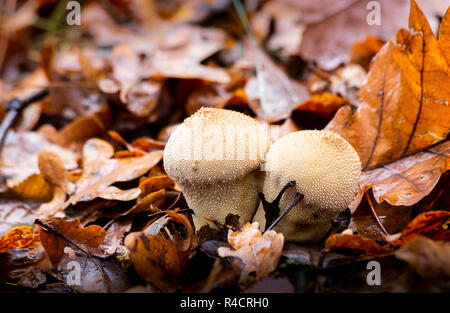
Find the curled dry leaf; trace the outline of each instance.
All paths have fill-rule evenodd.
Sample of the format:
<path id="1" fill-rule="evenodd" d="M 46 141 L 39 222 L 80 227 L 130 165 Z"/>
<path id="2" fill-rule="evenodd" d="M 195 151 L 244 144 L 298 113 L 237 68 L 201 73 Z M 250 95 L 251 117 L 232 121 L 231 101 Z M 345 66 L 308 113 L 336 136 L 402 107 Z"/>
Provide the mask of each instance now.
<path id="1" fill-rule="evenodd" d="M 447 242 L 437 242 L 422 236 L 418 236 L 408 242 L 394 253 L 397 258 L 406 262 L 411 266 L 424 278 L 437 279 L 436 283 L 448 281 L 450 278 L 450 244 Z"/>
<path id="2" fill-rule="evenodd" d="M 262 70 L 259 76 L 252 77 L 247 82 L 244 89 L 251 108 L 259 118 L 272 122 L 278 121 L 289 117 L 292 110 L 309 97 L 309 95 L 306 87 L 288 77 L 286 73 L 267 56 L 263 50 L 259 49 L 255 51 L 254 47 L 248 44 L 245 50 L 254 54 L 247 53 L 241 61 L 243 63 L 250 62 L 251 66 L 259 66 L 254 63 L 260 61 Z"/>
<path id="3" fill-rule="evenodd" d="M 421 200 L 430 193 L 439 181 L 441 174 L 450 169 L 450 141 L 446 141 L 436 146 L 431 147 L 413 155 L 405 157 L 392 163 L 386 164 L 379 168 L 371 170 L 363 171 L 360 181 L 360 189 L 357 196 L 349 207 L 354 212 L 358 207 L 365 192 L 371 188 L 375 199 L 379 203 L 385 201 L 393 205 L 398 206 L 402 205 L 407 206 L 413 205 Z"/>
<path id="4" fill-rule="evenodd" d="M 327 238 L 325 245 L 325 249 L 334 249 L 345 248 L 349 249 L 356 250 L 364 255 L 369 256 L 373 256 L 386 253 L 392 252 L 392 250 L 388 248 L 382 246 L 375 242 L 375 240 L 366 238 L 362 235 L 340 234 L 334 234 Z"/>
<path id="5" fill-rule="evenodd" d="M 57 217 L 53 217 L 42 222 L 52 229 L 50 230 L 46 229 L 41 226 L 39 228 L 39 236 L 41 243 L 49 257 L 52 264 L 56 267 L 59 263 L 64 253 L 64 248 L 68 247 L 74 250 L 79 249 L 86 253 L 92 253 L 103 256 L 103 253 L 97 248 L 104 242 L 105 236 L 105 231 L 101 226 L 93 225 L 86 227 L 81 227 L 79 218 L 69 221 Z"/>
<path id="6" fill-rule="evenodd" d="M 360 105 L 354 114 L 349 106 L 342 107 L 325 129 L 336 131 L 350 142 L 360 156 L 364 172 L 362 177 L 359 195 L 352 205 L 352 211 L 356 210 L 363 193 L 372 186 L 377 201 L 385 200 L 394 205 L 411 205 L 416 203 L 429 193 L 437 183 L 441 173 L 448 169 L 448 142 L 429 148 L 446 138 L 450 130 L 450 108 L 448 104 L 450 96 L 449 56 L 445 49 L 448 39 L 450 12 L 445 15 L 441 24 L 441 33 L 438 41 L 434 36 L 427 21 L 415 2 L 411 0 L 411 12 L 409 22 L 410 32 L 402 28 L 397 35 L 397 44 L 387 42 L 375 57 L 367 79 L 360 91 Z M 405 159 L 388 164 L 402 157 Z M 379 167 L 371 172 L 374 167 Z"/>
<path id="7" fill-rule="evenodd" d="M 20 227 L 17 227 L 0 237 L 0 253 L 3 253 L 13 249 L 22 248 L 32 247 L 40 243 L 36 235 L 35 237 L 35 232 L 33 228 L 28 226 L 24 226 Z"/>
<path id="8" fill-rule="evenodd" d="M 159 190 L 169 188 L 173 189 L 175 186 L 175 182 L 170 178 L 166 175 L 162 175 L 160 176 L 153 176 L 145 179 L 140 182 L 139 187 L 142 191 L 142 196 L 146 197 L 145 196 Z"/>
<path id="9" fill-rule="evenodd" d="M 160 236 L 147 234 L 140 232 L 133 232 L 126 236 L 125 241 L 125 245 L 130 251 L 131 260 L 136 271 L 140 277 L 163 291 L 171 290 L 174 287 L 178 277 L 182 274 L 184 263 L 176 246 L 170 240 Z"/>
<path id="10" fill-rule="evenodd" d="M 399 238 L 389 243 L 393 245 L 398 246 L 402 245 L 416 237 L 420 235 L 428 237 L 434 240 L 450 241 L 450 212 L 446 211 L 429 211 L 421 214 L 411 221 L 407 226 L 402 232 Z"/>
<path id="11" fill-rule="evenodd" d="M 342 105 L 348 104 L 348 100 L 339 96 L 326 92 L 320 94 L 314 95 L 309 99 L 301 103 L 295 110 L 305 111 L 309 111 L 322 114 L 331 114 L 337 111 Z"/>
<path id="12" fill-rule="evenodd" d="M 354 115 L 348 106 L 341 108 L 326 128 L 337 132 L 350 142 L 357 151 L 361 159 L 363 170 L 387 163 L 406 154 L 417 152 L 445 139 L 450 129 L 450 108 L 448 104 L 450 97 L 450 90 L 449 61 L 442 48 L 445 43 L 446 38 L 435 38 L 427 21 L 413 0 L 411 4 L 410 26 L 411 32 L 401 29 L 397 35 L 397 45 L 389 41 L 376 56 L 374 60 L 366 82 L 362 87 L 360 93 L 360 105 Z M 446 22 L 450 17 L 450 13 L 446 13 L 442 27 L 448 27 Z"/>
<path id="13" fill-rule="evenodd" d="M 108 143 L 99 139 L 90 139 L 84 144 L 82 157 L 83 167 L 83 172 L 81 176 L 75 184 L 75 191 L 70 193 L 70 197 L 65 201 L 65 195 L 50 203 L 43 204 L 36 215 L 40 218 L 52 216 L 57 212 L 61 212 L 70 205 L 82 201 L 90 201 L 97 197 L 105 199 L 127 201 L 132 200 L 137 198 L 142 191 L 138 188 L 134 188 L 123 190 L 111 185 L 118 182 L 130 181 L 145 174 L 151 168 L 161 160 L 163 154 L 161 150 L 157 150 L 140 156 L 127 158 L 112 158 L 114 155 L 114 148 Z"/>
<path id="14" fill-rule="evenodd" d="M 15 132 L 11 131 L 7 134 L 5 145 L 1 152 L 2 156 L 0 168 L 1 175 L 7 177 L 7 185 L 11 188 L 22 182 L 31 175 L 39 173 L 38 164 L 38 155 L 41 150 L 48 150 L 52 151 L 60 157 L 66 169 L 73 169 L 77 167 L 77 155 L 71 151 L 63 148 L 46 140 L 40 133 L 34 132 Z"/>
<path id="15" fill-rule="evenodd" d="M 218 248 L 218 253 L 220 257 L 237 257 L 241 259 L 244 264 L 239 281 L 241 284 L 245 284 L 254 278 L 259 279 L 268 276 L 271 272 L 275 270 L 281 256 L 284 243 L 284 237 L 281 233 L 277 233 L 272 230 L 262 234 L 259 228 L 259 224 L 255 222 L 251 224 L 247 222 L 241 231 L 229 231 L 228 237 L 228 241 L 232 248 L 224 247 Z"/>
<path id="16" fill-rule="evenodd" d="M 346 0 L 338 1 L 328 0 L 312 1 L 314 2 L 289 0 L 293 4 L 307 13 L 304 17 L 306 23 L 299 52 L 301 56 L 308 60 L 315 60 L 323 69 L 330 70 L 344 62 L 348 61 L 352 44 L 356 41 L 361 40 L 370 35 L 374 35 L 384 40 L 389 40 L 399 28 L 403 27 L 408 15 L 408 0 L 391 1 L 387 0 L 378 0 L 379 15 L 382 21 L 379 25 L 368 24 L 368 19 L 373 19 L 376 14 L 371 14 L 377 7 L 367 6 L 369 2 L 354 0 Z M 419 0 L 425 10 L 434 29 L 437 29 L 438 23 L 437 15 L 442 15 L 444 11 L 436 12 L 428 0 Z M 338 37 L 337 33 L 347 35 Z"/>

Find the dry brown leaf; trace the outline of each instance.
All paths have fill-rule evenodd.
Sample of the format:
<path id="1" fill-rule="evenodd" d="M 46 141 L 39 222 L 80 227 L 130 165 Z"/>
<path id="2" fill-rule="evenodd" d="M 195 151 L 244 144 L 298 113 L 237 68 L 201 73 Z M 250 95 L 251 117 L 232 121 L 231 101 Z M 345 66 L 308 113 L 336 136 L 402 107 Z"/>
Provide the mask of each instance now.
<path id="1" fill-rule="evenodd" d="M 435 283 L 447 281 L 450 277 L 450 243 L 436 242 L 428 238 L 419 235 L 404 245 L 398 250 L 395 253 L 395 257 L 408 263 L 424 278 L 437 279 Z"/>
<path id="2" fill-rule="evenodd" d="M 271 34 L 266 44 L 271 51 L 281 52 L 282 56 L 289 56 L 297 54 L 302 40 L 302 36 L 305 26 L 303 22 L 303 12 L 288 3 L 285 3 L 277 1 L 271 1 L 264 5 L 260 11 L 255 14 L 251 21 L 253 30 L 256 36 L 262 41 L 264 41 L 270 33 Z"/>
<path id="3" fill-rule="evenodd" d="M 450 241 L 450 212 L 446 211 L 429 211 L 421 214 L 411 221 L 408 225 L 402 232 L 400 238 L 389 243 L 393 245 L 398 246 L 402 245 L 416 237 L 420 235 L 428 237 L 434 240 Z"/>
<path id="4" fill-rule="evenodd" d="M 336 131 L 351 143 L 359 154 L 364 169 L 387 163 L 403 155 L 417 152 L 445 139 L 450 129 L 450 108 L 447 103 L 450 98 L 450 89 L 445 86 L 450 86 L 449 65 L 423 14 L 413 0 L 411 6 L 410 25 L 411 33 L 403 29 L 398 32 L 396 46 L 390 40 L 375 57 L 367 81 L 362 87 L 360 93 L 360 105 L 354 115 L 348 106 L 341 108 L 326 129 Z M 446 14 L 444 21 L 450 18 L 450 14 Z"/>
<path id="5" fill-rule="evenodd" d="M 85 253 L 94 253 L 100 255 L 104 254 L 97 248 L 104 242 L 105 236 L 105 230 L 101 227 L 97 225 L 93 225 L 86 227 L 81 227 L 79 219 L 68 221 L 61 218 L 53 217 L 49 219 L 42 221 L 46 225 L 52 228 L 52 231 L 48 231 L 41 226 L 39 228 L 39 238 L 53 265 L 56 267 L 64 254 L 64 249 L 66 246 L 74 249 L 82 248 Z M 73 247 L 75 243 L 79 247 Z M 53 231 L 55 230 L 59 233 L 57 234 Z"/>
<path id="6" fill-rule="evenodd" d="M 218 252 L 219 256 L 223 258 L 228 256 L 240 258 L 244 264 L 239 281 L 242 284 L 246 284 L 254 278 L 259 279 L 268 276 L 277 266 L 282 253 L 284 243 L 284 239 L 283 235 L 272 230 L 262 234 L 259 228 L 259 224 L 255 222 L 251 224 L 247 223 L 243 226 L 242 230 L 233 232 L 230 229 L 228 236 L 228 241 L 232 248 L 224 247 L 219 247 Z"/>
<path id="7" fill-rule="evenodd" d="M 430 193 L 439 181 L 441 174 L 450 169 L 450 141 L 446 141 L 438 145 L 427 149 L 423 151 L 388 164 L 376 169 L 364 171 L 360 179 L 360 189 L 357 196 L 349 207 L 353 213 L 358 207 L 365 192 L 371 188 L 375 199 L 379 203 L 385 201 L 396 206 L 402 205 L 409 206 L 418 202 Z"/>
<path id="8" fill-rule="evenodd" d="M 7 177 L 7 185 L 11 188 L 17 185 L 33 174 L 39 174 L 38 163 L 38 155 L 41 150 L 48 150 L 53 152 L 61 158 L 65 168 L 69 170 L 77 167 L 77 155 L 71 151 L 63 148 L 46 140 L 43 135 L 37 132 L 16 132 L 10 131 L 7 136 L 4 148 L 2 150 L 2 157 L 0 165 L 0 174 Z"/>
<path id="9" fill-rule="evenodd" d="M 310 111 L 315 113 L 326 114 L 332 114 L 338 110 L 342 106 L 350 103 L 346 99 L 327 92 L 322 93 L 314 95 L 309 99 L 303 102 L 295 108 L 295 110 L 304 111 Z"/>
<path id="10" fill-rule="evenodd" d="M 376 243 L 375 240 L 369 239 L 361 235 L 339 234 L 334 234 L 327 238 L 325 245 L 325 249 L 334 249 L 345 248 L 359 251 L 361 254 L 368 256 L 372 256 L 391 252 L 392 250 L 382 246 Z"/>
<path id="11" fill-rule="evenodd" d="M 28 226 L 23 226 L 21 227 L 17 227 L 0 237 L 0 253 L 3 253 L 13 249 L 31 247 L 39 244 L 39 241 L 35 235 L 35 232 L 33 228 Z"/>
<path id="12" fill-rule="evenodd" d="M 256 114 L 259 118 L 264 119 L 270 122 L 274 122 L 288 118 L 292 110 L 309 97 L 309 95 L 306 87 L 288 77 L 287 74 L 270 59 L 262 49 L 255 50 L 253 46 L 246 44 L 247 55 L 245 55 L 241 61 L 243 67 L 247 66 L 254 67 L 259 66 L 254 63 L 260 61 L 262 69 L 262 74 L 250 78 L 247 82 L 244 88 L 250 107 Z"/>
<path id="13" fill-rule="evenodd" d="M 398 29 L 405 26 L 408 15 L 408 6 L 409 0 L 399 0 L 395 1 L 385 0 L 379 0 L 380 14 L 380 25 L 370 25 L 367 21 L 371 18 L 374 7 L 367 8 L 368 1 L 351 0 L 345 1 L 323 0 L 310 2 L 289 0 L 293 5 L 298 6 L 301 11 L 307 9 L 304 19 L 306 23 L 299 52 L 306 60 L 314 60 L 323 68 L 329 70 L 348 60 L 352 44 L 357 41 L 365 38 L 370 35 L 374 35 L 386 41 L 392 38 Z M 444 11 L 438 11 L 431 5 L 429 0 L 419 0 L 429 18 L 434 30 L 438 30 L 438 20 L 436 16 L 443 15 Z M 340 36 L 336 33 L 345 34 Z"/>
<path id="14" fill-rule="evenodd" d="M 38 218 L 43 218 L 52 216 L 58 212 L 60 213 L 70 205 L 82 201 L 90 201 L 97 197 L 105 199 L 127 201 L 132 200 L 137 198 L 142 191 L 138 188 L 123 190 L 111 185 L 118 182 L 130 181 L 143 175 L 161 160 L 163 154 L 161 150 L 157 150 L 141 156 L 126 158 L 114 159 L 114 148 L 108 143 L 99 139 L 90 139 L 85 144 L 83 148 L 83 171 L 81 176 L 76 182 L 74 188 L 75 192 L 69 192 L 70 197 L 65 201 L 65 193 L 59 192 L 58 199 L 54 198 L 52 202 L 42 205 L 37 214 Z"/>
<path id="15" fill-rule="evenodd" d="M 368 36 L 363 40 L 355 42 L 352 46 L 352 50 L 349 63 L 356 63 L 360 65 L 367 71 L 369 70 L 369 66 L 371 61 L 374 56 L 382 47 L 384 43 L 381 39 L 376 36 Z"/>
<path id="16" fill-rule="evenodd" d="M 134 232 L 126 236 L 125 241 L 125 245 L 130 251 L 131 260 L 136 271 L 141 278 L 152 284 L 161 290 L 167 291 L 174 287 L 178 277 L 182 274 L 184 263 L 176 246 L 170 240 L 160 236 L 152 235 L 147 235 L 141 232 Z"/>
<path id="17" fill-rule="evenodd" d="M 166 175 L 161 175 L 163 176 L 153 176 L 145 179 L 140 182 L 139 187 L 142 191 L 142 196 L 145 196 L 155 191 L 162 189 L 170 188 L 174 188 L 175 186 L 175 182 Z"/>

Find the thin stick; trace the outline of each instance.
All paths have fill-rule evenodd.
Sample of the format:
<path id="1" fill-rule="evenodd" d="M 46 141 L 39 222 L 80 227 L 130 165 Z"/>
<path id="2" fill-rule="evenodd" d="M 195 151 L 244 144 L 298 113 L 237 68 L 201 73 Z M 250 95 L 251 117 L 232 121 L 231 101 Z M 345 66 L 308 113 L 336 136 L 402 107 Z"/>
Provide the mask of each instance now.
<path id="1" fill-rule="evenodd" d="M 390 235 L 387 231 L 383 225 L 376 212 L 370 199 L 370 195 L 369 197 L 368 193 L 366 189 L 365 194 L 366 198 L 368 202 L 370 208 L 377 222 L 377 223 L 384 233 L 389 236 Z"/>
<path id="2" fill-rule="evenodd" d="M 77 244 L 68 239 L 55 228 L 46 224 L 39 219 L 35 219 L 34 224 L 38 225 L 43 228 L 47 232 L 53 233 L 54 234 L 75 247 L 84 254 L 92 261 L 104 278 L 107 283 L 106 284 L 107 289 L 110 290 L 110 287 L 109 278 L 106 274 L 103 269 L 96 261 L 89 252 L 88 252 L 83 249 Z"/>
<path id="3" fill-rule="evenodd" d="M 274 228 L 280 221 L 294 206 L 298 204 L 298 202 L 304 198 L 304 195 L 300 193 L 297 192 L 292 202 L 280 215 L 265 231 L 264 233 Z"/>
<path id="4" fill-rule="evenodd" d="M 20 112 L 28 105 L 43 98 L 48 95 L 48 89 L 44 88 L 30 97 L 23 100 L 17 99 L 19 98 L 14 98 L 9 102 L 7 106 L 8 112 L 2 122 L 0 126 L 0 153 L 2 149 L 7 135 L 9 130 L 13 125 L 18 117 Z"/>

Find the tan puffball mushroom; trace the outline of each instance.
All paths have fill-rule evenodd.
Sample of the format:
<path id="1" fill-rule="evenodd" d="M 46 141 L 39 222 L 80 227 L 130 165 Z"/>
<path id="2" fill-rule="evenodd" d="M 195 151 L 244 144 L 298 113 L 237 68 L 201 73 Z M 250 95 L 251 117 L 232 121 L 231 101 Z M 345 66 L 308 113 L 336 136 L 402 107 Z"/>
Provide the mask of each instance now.
<path id="1" fill-rule="evenodd" d="M 338 134 L 330 131 L 306 130 L 291 133 L 277 140 L 272 146 L 267 154 L 266 161 L 266 176 L 264 180 L 263 192 L 267 201 L 272 202 L 288 182 L 295 181 L 296 185 L 287 189 L 280 201 L 280 208 L 281 212 L 288 207 L 297 192 L 302 193 L 305 197 L 284 216 L 274 230 L 284 233 L 286 240 L 301 242 L 318 242 L 327 232 L 331 226 L 331 221 L 336 219 L 339 213 L 347 208 L 354 198 L 358 189 L 358 184 L 361 173 L 361 164 L 358 154 L 350 144 Z M 264 226 L 265 222 L 264 211 L 261 205 L 254 219 Z"/>
<path id="2" fill-rule="evenodd" d="M 226 216 L 230 213 L 239 215 L 241 224 L 251 220 L 258 206 L 259 200 L 258 196 L 259 186 L 260 167 L 262 163 L 270 145 L 270 137 L 266 128 L 249 116 L 235 111 L 211 108 L 201 108 L 177 127 L 167 142 L 164 153 L 164 167 L 167 173 L 180 187 L 190 208 L 195 212 L 193 219 L 197 229 L 208 223 L 202 216 L 209 216 L 220 222 L 224 222 Z"/>

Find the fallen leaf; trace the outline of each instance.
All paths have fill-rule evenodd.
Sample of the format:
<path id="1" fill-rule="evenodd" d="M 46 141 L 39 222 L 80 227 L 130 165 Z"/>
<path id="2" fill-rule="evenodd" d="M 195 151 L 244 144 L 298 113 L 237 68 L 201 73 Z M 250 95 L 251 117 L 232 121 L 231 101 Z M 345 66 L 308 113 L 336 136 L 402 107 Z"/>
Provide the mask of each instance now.
<path id="1" fill-rule="evenodd" d="M 250 78 L 247 82 L 244 88 L 250 107 L 256 114 L 259 118 L 264 119 L 270 122 L 275 122 L 289 117 L 293 109 L 309 97 L 306 87 L 288 77 L 282 69 L 276 65 L 264 51 L 260 49 L 255 50 L 253 46 L 247 44 L 246 49 L 248 52 L 241 62 L 245 64 L 249 59 L 252 67 L 261 67 L 261 71 L 258 75 Z M 259 61 L 260 64 L 254 63 Z"/>
<path id="2" fill-rule="evenodd" d="M 325 245 L 325 249 L 334 249 L 345 248 L 349 249 L 356 250 L 364 255 L 369 256 L 373 256 L 386 253 L 392 252 L 392 250 L 382 246 L 375 242 L 374 240 L 366 238 L 361 235 L 338 234 L 334 234 L 327 238 Z"/>
<path id="3" fill-rule="evenodd" d="M 180 257 L 180 253 L 174 244 L 170 240 L 160 236 L 154 235 L 147 235 L 141 232 L 134 232 L 126 236 L 125 241 L 125 245 L 130 251 L 131 260 L 136 271 L 141 278 L 152 284 L 161 290 L 166 291 L 170 290 L 176 286 L 177 278 L 182 274 L 182 270 L 184 265 Z"/>
<path id="4" fill-rule="evenodd" d="M 60 197 L 52 203 L 42 205 L 37 214 L 37 217 L 42 218 L 52 216 L 57 212 L 61 212 L 70 205 L 74 204 L 80 201 L 90 201 L 98 197 L 105 199 L 127 201 L 132 200 L 137 198 L 142 191 L 138 188 L 134 188 L 123 190 L 111 185 L 118 182 L 130 181 L 145 174 L 151 168 L 161 160 L 163 154 L 161 150 L 156 150 L 142 156 L 116 159 L 112 158 L 114 154 L 114 150 L 112 146 L 103 140 L 97 139 L 90 139 L 85 144 L 83 148 L 83 171 L 81 176 L 74 185 L 75 192 L 71 192 L 69 199 L 65 200 L 65 195 Z"/>
<path id="5" fill-rule="evenodd" d="M 378 1 L 380 24 L 373 24 L 377 6 L 367 6 L 368 2 L 353 0 L 336 2 L 332 0 L 316 1 L 309 3 L 305 1 L 290 1 L 301 10 L 306 6 L 309 10 L 305 17 L 305 27 L 299 52 L 301 56 L 308 60 L 315 60 L 323 69 L 330 70 L 349 60 L 352 43 L 361 40 L 370 35 L 374 35 L 386 41 L 392 38 L 398 29 L 405 26 L 408 14 L 408 0 L 389 1 L 383 0 Z M 438 12 L 426 1 L 419 1 L 426 11 L 434 29 L 438 29 L 438 20 L 436 16 L 445 12 Z M 337 33 L 346 35 L 336 35 Z"/>
<path id="6" fill-rule="evenodd" d="M 284 242 L 284 238 L 282 234 L 271 230 L 262 234 L 259 228 L 259 224 L 255 222 L 251 224 L 246 222 L 241 231 L 229 231 L 228 237 L 228 241 L 232 248 L 224 247 L 218 248 L 218 253 L 220 257 L 238 257 L 243 261 L 244 265 L 239 280 L 240 284 L 246 284 L 254 278 L 257 280 L 261 278 L 266 277 L 275 270 L 281 256 Z"/>
<path id="7" fill-rule="evenodd" d="M 381 39 L 376 36 L 368 36 L 363 40 L 357 41 L 352 45 L 351 54 L 349 62 L 352 63 L 356 63 L 360 65 L 367 71 L 369 70 L 370 63 L 372 59 L 375 55 L 382 47 L 384 43 Z"/>
<path id="8" fill-rule="evenodd" d="M 450 141 L 446 141 L 436 146 L 431 147 L 423 151 L 382 166 L 376 169 L 363 171 L 360 181 L 360 188 L 358 194 L 349 207 L 353 213 L 358 207 L 365 191 L 372 189 L 375 200 L 379 203 L 385 201 L 393 205 L 398 206 L 402 205 L 409 206 L 418 202 L 430 193 L 437 184 L 442 174 L 450 169 Z"/>
<path id="9" fill-rule="evenodd" d="M 69 247 L 72 249 L 81 249 L 86 253 L 94 253 L 101 256 L 104 254 L 97 248 L 104 242 L 105 236 L 105 230 L 101 227 L 97 225 L 93 225 L 86 227 L 81 227 L 79 219 L 76 219 L 69 221 L 56 217 L 41 221 L 52 229 L 49 230 L 40 225 L 39 230 L 39 237 L 41 242 L 53 265 L 56 267 L 59 263 L 64 254 L 64 248 Z"/>
<path id="10" fill-rule="evenodd" d="M 309 99 L 303 102 L 295 108 L 295 110 L 304 111 L 310 111 L 315 113 L 326 114 L 331 114 L 336 112 L 342 105 L 348 104 L 348 100 L 339 96 L 326 92 L 314 95 Z"/>
<path id="11" fill-rule="evenodd" d="M 411 221 L 403 231 L 398 239 L 389 243 L 396 246 L 403 245 L 418 236 L 425 236 L 430 238 L 434 240 L 450 241 L 450 212 L 446 211 L 429 211 L 421 214 Z"/>
<path id="12" fill-rule="evenodd" d="M 1 152 L 2 156 L 0 166 L 0 172 L 2 176 L 6 176 L 7 185 L 11 188 L 23 182 L 25 179 L 34 174 L 39 174 L 38 163 L 38 155 L 41 150 L 48 150 L 52 151 L 60 157 L 66 169 L 73 169 L 77 167 L 77 155 L 71 151 L 63 148 L 46 140 L 42 135 L 36 132 L 15 132 L 11 131 L 7 134 L 5 145 Z"/>
<path id="13" fill-rule="evenodd" d="M 397 258 L 406 262 L 416 270 L 420 276 L 430 279 L 437 279 L 433 284 L 438 284 L 438 282 L 447 282 L 450 277 L 450 243 L 437 242 L 422 236 L 418 236 L 405 244 L 398 250 L 394 253 Z"/>
<path id="14" fill-rule="evenodd" d="M 17 227 L 0 237 L 0 253 L 3 253 L 13 249 L 31 247 L 39 244 L 39 240 L 36 239 L 34 228 L 27 226 L 23 226 L 21 227 Z"/>
<path id="15" fill-rule="evenodd" d="M 389 41 L 376 55 L 368 75 L 367 81 L 360 90 L 360 105 L 354 114 L 348 106 L 340 109 L 332 121 L 325 128 L 337 132 L 350 142 L 357 151 L 361 159 L 363 170 L 387 163 L 406 154 L 411 154 L 417 152 L 445 139 L 450 129 L 450 107 L 446 104 L 450 98 L 450 89 L 446 88 L 450 83 L 449 69 L 448 62 L 445 58 L 439 45 L 443 39 L 436 40 L 422 12 L 412 0 L 411 4 L 410 25 L 411 33 L 401 28 L 397 35 L 397 45 Z M 446 13 L 444 20 L 450 19 L 450 13 Z"/>

